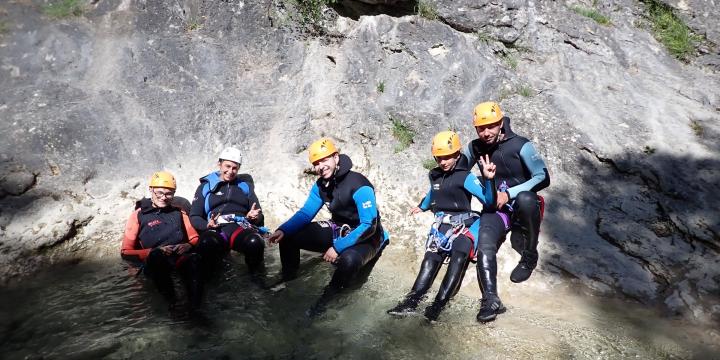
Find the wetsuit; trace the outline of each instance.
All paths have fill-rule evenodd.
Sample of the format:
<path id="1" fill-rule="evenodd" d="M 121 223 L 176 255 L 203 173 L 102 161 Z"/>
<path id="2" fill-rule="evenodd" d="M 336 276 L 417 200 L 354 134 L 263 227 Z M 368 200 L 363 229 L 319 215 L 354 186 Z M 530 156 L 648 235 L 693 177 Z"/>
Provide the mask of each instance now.
<path id="1" fill-rule="evenodd" d="M 429 244 L 416 280 L 409 294 L 394 308 L 387 312 L 391 314 L 400 315 L 413 311 L 422 299 L 432 284 L 444 260 L 450 256 L 448 268 L 435 300 L 425 311 L 425 316 L 431 320 L 435 320 L 449 300 L 458 289 L 468 263 L 475 251 L 477 244 L 472 234 L 480 225 L 480 217 L 471 211 L 471 196 L 476 196 L 486 208 L 495 202 L 495 187 L 492 180 L 485 180 L 484 184 L 468 170 L 468 162 L 466 156 L 460 155 L 457 164 L 452 170 L 445 172 L 439 166 L 429 172 L 430 189 L 418 207 L 424 211 L 430 210 L 437 216 L 431 232 L 431 241 L 438 241 L 432 234 L 442 234 L 441 236 L 453 238 L 451 245 L 445 244 L 444 248 Z M 455 238 L 452 234 L 458 234 Z"/>
<path id="2" fill-rule="evenodd" d="M 315 182 L 303 207 L 278 228 L 285 234 L 280 243 L 280 249 L 283 277 L 286 281 L 295 277 L 299 267 L 300 249 L 323 253 L 331 247 L 339 254 L 335 262 L 336 270 L 324 294 L 333 293 L 350 284 L 361 271 L 363 275 L 368 275 L 388 241 L 381 224 L 380 215 L 377 208 L 373 186 L 365 176 L 351 170 L 353 161 L 347 156 L 340 153 L 338 165 L 335 175 L 328 180 L 321 178 Z M 324 204 L 332 215 L 329 221 L 311 222 Z M 341 231 L 344 225 L 347 231 Z"/>
<path id="3" fill-rule="evenodd" d="M 246 263 L 251 273 L 256 273 L 262 270 L 264 251 L 264 241 L 254 226 L 262 226 L 265 218 L 262 214 L 255 220 L 248 223 L 235 222 L 230 219 L 234 216 L 244 218 L 253 205 L 260 209 L 260 203 L 254 191 L 254 185 L 252 177 L 247 174 L 238 174 L 233 181 L 228 182 L 221 180 L 219 172 L 213 172 L 201 178 L 190 209 L 190 217 L 193 227 L 200 232 L 199 251 L 209 264 L 217 264 L 227 252 L 231 249 L 245 254 Z M 217 220 L 219 227 L 208 230 L 207 225 L 210 217 L 217 214 L 222 216 Z"/>
<path id="4" fill-rule="evenodd" d="M 479 163 L 480 157 L 487 154 L 496 166 L 495 180 L 499 191 L 507 192 L 509 199 L 508 204 L 494 213 L 483 214 L 479 234 L 479 254 L 477 266 L 478 278 L 483 294 L 497 295 L 496 275 L 497 271 L 496 251 L 502 243 L 508 230 L 512 230 L 511 240 L 513 248 L 522 255 L 521 265 L 531 272 L 536 265 L 538 258 L 537 246 L 541 215 L 541 200 L 536 193 L 549 185 L 549 175 L 544 161 L 533 145 L 527 138 L 517 135 L 511 130 L 509 118 L 504 117 L 501 132 L 503 139 L 489 146 L 478 139 L 471 141 L 463 150 L 471 164 Z"/>
<path id="5" fill-rule="evenodd" d="M 174 254 L 166 255 L 159 248 L 163 246 L 189 243 L 194 246 L 198 243 L 198 234 L 191 225 L 187 214 L 178 208 L 171 206 L 160 208 L 153 207 L 151 199 L 145 198 L 136 203 L 136 208 L 127 221 L 120 255 L 125 259 L 134 262 L 143 263 L 143 272 L 152 279 L 160 291 L 171 303 L 175 302 L 175 292 L 171 277 L 171 272 L 176 269 L 185 282 L 192 307 L 199 307 L 201 300 L 203 286 L 200 265 L 200 255 L 191 250 L 180 255 Z"/>

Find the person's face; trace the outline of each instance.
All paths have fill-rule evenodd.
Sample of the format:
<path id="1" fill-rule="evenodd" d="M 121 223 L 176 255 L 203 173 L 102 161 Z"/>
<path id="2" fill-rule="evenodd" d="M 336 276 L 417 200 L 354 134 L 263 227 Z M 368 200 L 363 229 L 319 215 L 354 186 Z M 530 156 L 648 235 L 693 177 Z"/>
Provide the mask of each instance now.
<path id="1" fill-rule="evenodd" d="M 171 205 L 174 196 L 175 190 L 167 188 L 157 187 L 150 187 L 151 195 L 151 200 L 154 207 L 159 208 L 163 208 Z"/>
<path id="2" fill-rule="evenodd" d="M 483 143 L 490 145 L 494 144 L 499 141 L 499 137 L 503 123 L 502 120 L 495 123 L 475 127 L 478 137 Z"/>
<path id="3" fill-rule="evenodd" d="M 228 182 L 232 181 L 236 178 L 239 168 L 239 164 L 232 161 L 227 160 L 223 160 L 218 163 L 219 167 L 220 175 L 221 180 Z"/>
<path id="4" fill-rule="evenodd" d="M 313 163 L 314 171 L 322 178 L 327 180 L 331 178 L 334 174 L 336 170 L 339 161 L 339 157 L 338 152 L 332 155 L 319 160 Z"/>
<path id="5" fill-rule="evenodd" d="M 458 153 L 454 153 L 456 154 L 452 154 L 443 156 L 439 156 L 435 157 L 435 159 L 440 168 L 444 171 L 449 171 L 453 169 L 457 161 L 458 161 L 459 155 Z"/>

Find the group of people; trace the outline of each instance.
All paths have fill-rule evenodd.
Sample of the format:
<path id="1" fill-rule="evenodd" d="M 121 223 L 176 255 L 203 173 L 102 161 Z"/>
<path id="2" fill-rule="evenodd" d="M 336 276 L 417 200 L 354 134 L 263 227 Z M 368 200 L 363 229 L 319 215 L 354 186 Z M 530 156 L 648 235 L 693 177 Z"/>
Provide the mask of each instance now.
<path id="1" fill-rule="evenodd" d="M 307 312 L 312 317 L 323 312 L 329 300 L 344 289 L 364 282 L 389 242 L 388 232 L 383 229 L 373 186 L 365 176 L 352 170 L 352 160 L 345 154 L 341 154 L 331 139 L 322 138 L 309 145 L 309 161 L 318 177 L 302 207 L 271 234 L 264 226 L 264 216 L 250 175 L 238 173 L 242 161 L 240 151 L 231 147 L 221 151 L 217 170 L 201 178 L 188 214 L 172 203 L 176 185 L 174 177 L 168 172 L 154 172 L 149 182 L 150 198 L 141 199 L 127 222 L 121 253 L 123 258 L 137 262 L 171 305 L 177 301 L 171 273 L 176 270 L 186 285 L 189 305 L 194 309 L 201 305 L 204 279 L 231 249 L 243 253 L 250 274 L 255 278 L 263 278 L 265 243 L 279 243 L 282 270 L 278 284 L 296 279 L 300 264 L 300 249 L 321 253 L 323 258 L 337 268 L 318 301 Z M 480 322 L 492 321 L 505 309 L 498 295 L 496 253 L 509 231 L 513 248 L 521 254 L 521 260 L 511 273 L 511 282 L 522 282 L 529 278 L 538 261 L 537 243 L 545 200 L 536 193 L 549 185 L 549 175 L 543 160 L 529 140 L 514 133 L 497 103 L 485 102 L 475 106 L 473 121 L 478 137 L 463 147 L 457 132 L 445 131 L 434 135 L 431 151 L 438 165 L 429 172 L 430 189 L 419 204 L 411 208 L 411 214 L 429 210 L 436 215 L 425 243 L 426 251 L 419 274 L 409 294 L 387 313 L 397 316 L 413 313 L 425 296 L 443 263 L 449 264 L 435 300 L 423 312 L 430 321 L 436 320 L 448 301 L 459 289 L 462 278 L 471 261 L 477 261 L 477 276 L 482 294 L 481 307 L 477 317 Z M 331 213 L 330 220 L 312 221 L 323 206 Z M 471 210 L 471 196 L 476 197 L 483 205 L 481 212 Z M 480 169 L 480 177 L 470 172 L 475 165 Z"/>

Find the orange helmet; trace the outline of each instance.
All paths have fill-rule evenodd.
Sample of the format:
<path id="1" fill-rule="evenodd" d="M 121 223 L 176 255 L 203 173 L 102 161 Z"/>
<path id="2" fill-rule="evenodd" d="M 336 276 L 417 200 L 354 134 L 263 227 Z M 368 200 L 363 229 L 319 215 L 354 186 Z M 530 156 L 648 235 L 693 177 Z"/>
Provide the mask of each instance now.
<path id="1" fill-rule="evenodd" d="M 503 119 L 503 114 L 499 106 L 496 102 L 484 102 L 477 105 L 474 109 L 474 115 L 473 120 L 474 126 L 481 126 L 491 124 L 498 122 Z"/>
<path id="2" fill-rule="evenodd" d="M 309 152 L 309 160 L 311 164 L 319 160 L 334 154 L 338 152 L 337 148 L 331 139 L 327 138 L 321 138 L 310 145 L 308 150 Z"/>
<path id="3" fill-rule="evenodd" d="M 150 179 L 149 187 L 159 187 L 166 188 L 174 190 L 176 189 L 176 181 L 174 177 L 170 172 L 163 171 L 153 173 Z"/>
<path id="4" fill-rule="evenodd" d="M 432 149 L 431 147 L 432 154 L 434 157 L 449 155 L 457 153 L 461 148 L 461 142 L 458 134 L 452 131 L 444 131 L 435 135 L 432 141 Z"/>

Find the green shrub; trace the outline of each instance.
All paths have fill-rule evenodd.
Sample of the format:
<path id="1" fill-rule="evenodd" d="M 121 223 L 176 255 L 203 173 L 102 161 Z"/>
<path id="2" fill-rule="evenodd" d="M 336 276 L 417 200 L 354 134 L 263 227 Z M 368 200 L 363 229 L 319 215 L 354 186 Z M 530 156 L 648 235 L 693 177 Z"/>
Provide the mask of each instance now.
<path id="1" fill-rule="evenodd" d="M 384 93 L 385 88 L 385 84 L 384 81 L 379 81 L 376 87 L 376 91 L 379 93 Z"/>
<path id="2" fill-rule="evenodd" d="M 687 61 L 692 54 L 694 54 L 697 43 L 703 39 L 699 36 L 694 34 L 679 18 L 675 16 L 671 8 L 657 1 L 652 0 L 647 2 L 649 12 L 648 16 L 655 36 L 669 51 L 675 57 L 680 60 Z"/>
<path id="3" fill-rule="evenodd" d="M 430 170 L 436 167 L 437 166 L 437 162 L 433 159 L 426 159 L 422 161 L 422 165 L 424 169 Z"/>
<path id="4" fill-rule="evenodd" d="M 430 2 L 426 0 L 418 0 L 416 7 L 416 12 L 418 16 L 431 20 L 435 20 L 438 19 L 438 12 L 434 3 Z"/>
<path id="5" fill-rule="evenodd" d="M 7 22 L 2 20 L 0 20 L 0 34 L 4 34 L 4 33 L 8 32 L 9 28 L 9 26 Z"/>
<path id="6" fill-rule="evenodd" d="M 392 136 L 400 143 L 395 147 L 395 152 L 399 152 L 404 150 L 410 146 L 414 141 L 415 132 L 401 121 L 390 116 L 390 118 L 392 125 Z"/>
<path id="7" fill-rule="evenodd" d="M 64 18 L 72 16 L 82 16 L 85 11 L 84 5 L 81 0 L 58 0 L 60 1 L 55 1 L 42 7 L 43 13 L 47 16 L 54 18 Z"/>
<path id="8" fill-rule="evenodd" d="M 589 18 L 602 25 L 611 25 L 610 19 L 599 12 L 595 9 L 590 9 L 579 6 L 574 6 L 570 8 L 576 13 Z"/>

